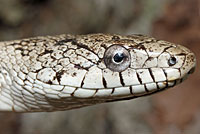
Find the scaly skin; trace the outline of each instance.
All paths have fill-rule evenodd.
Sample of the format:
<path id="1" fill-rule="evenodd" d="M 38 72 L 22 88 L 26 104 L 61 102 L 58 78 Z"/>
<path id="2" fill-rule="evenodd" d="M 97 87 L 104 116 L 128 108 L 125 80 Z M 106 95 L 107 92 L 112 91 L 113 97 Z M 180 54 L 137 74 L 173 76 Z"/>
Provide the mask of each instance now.
<path id="1" fill-rule="evenodd" d="M 126 36 L 103 34 L 91 34 L 89 35 L 65 35 L 38 37 L 26 39 L 11 41 L 0 42 L 0 111 L 28 112 L 45 111 L 55 111 L 72 109 L 91 105 L 101 103 L 134 98 L 158 92 L 173 86 L 179 83 L 189 75 L 194 69 L 196 62 L 194 54 L 185 47 L 164 41 L 141 35 L 134 35 Z"/>

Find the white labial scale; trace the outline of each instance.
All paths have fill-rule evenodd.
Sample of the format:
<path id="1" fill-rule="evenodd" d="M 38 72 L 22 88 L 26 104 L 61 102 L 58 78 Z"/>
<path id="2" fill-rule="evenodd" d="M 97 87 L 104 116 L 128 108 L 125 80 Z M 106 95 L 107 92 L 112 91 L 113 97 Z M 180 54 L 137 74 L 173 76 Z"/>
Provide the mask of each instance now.
<path id="1" fill-rule="evenodd" d="M 140 49 L 139 50 L 137 49 L 133 49 L 131 53 L 131 68 L 142 68 L 142 67 L 148 58 L 148 56 L 146 52 L 144 50 Z"/>
<path id="2" fill-rule="evenodd" d="M 76 87 L 80 87 L 84 77 L 87 71 L 82 69 L 75 68 L 73 64 L 70 64 L 66 69 L 66 71 L 61 75 L 60 82 L 61 85 L 67 85 Z"/>
<path id="3" fill-rule="evenodd" d="M 120 80 L 119 73 L 118 72 L 114 72 L 108 69 L 104 69 L 103 72 L 103 76 L 106 82 L 108 88 L 118 87 L 122 86 Z"/>
<path id="4" fill-rule="evenodd" d="M 88 70 L 88 71 L 85 76 L 84 83 L 82 87 L 85 88 L 91 88 L 91 87 L 96 89 L 99 88 L 104 88 L 103 83 L 102 79 L 103 81 L 102 74 L 102 70 L 97 67 L 98 66 L 94 66 L 92 67 Z"/>
<path id="5" fill-rule="evenodd" d="M 130 68 L 126 69 L 126 70 L 122 72 L 123 79 L 126 86 L 132 85 L 136 85 L 140 84 L 140 83 L 137 78 L 136 70 L 135 69 L 131 69 Z"/>
<path id="6" fill-rule="evenodd" d="M 95 94 L 96 90 L 90 90 L 79 88 L 74 92 L 74 96 L 80 98 L 87 98 L 91 97 Z"/>
<path id="7" fill-rule="evenodd" d="M 143 84 L 144 83 L 152 83 L 153 81 L 153 80 L 148 69 L 137 69 L 137 72 Z"/>
<path id="8" fill-rule="evenodd" d="M 152 74 L 153 75 L 156 82 L 166 81 L 166 77 L 162 69 L 160 68 L 151 68 Z"/>
<path id="9" fill-rule="evenodd" d="M 156 83 L 147 83 L 149 84 L 145 84 L 148 91 L 153 91 L 158 90 L 157 87 Z"/>
<path id="10" fill-rule="evenodd" d="M 161 82 L 157 83 L 157 84 L 160 90 L 161 89 L 162 89 L 166 87 L 166 82 Z"/>
<path id="11" fill-rule="evenodd" d="M 131 95 L 130 88 L 128 87 L 118 87 L 120 88 L 115 88 L 113 94 L 112 92 L 112 96 L 120 96 L 127 95 Z"/>
<path id="12" fill-rule="evenodd" d="M 164 69 L 164 70 L 167 75 L 167 79 L 168 81 L 172 81 L 180 78 L 181 76 L 181 75 L 178 69 L 169 68 L 171 69 L 169 69 L 168 68 Z"/>
<path id="13" fill-rule="evenodd" d="M 113 89 L 99 89 L 94 96 L 95 97 L 106 97 L 111 95 Z"/>
<path id="14" fill-rule="evenodd" d="M 168 84 L 168 86 L 174 86 L 175 82 L 176 81 L 169 81 Z"/>
<path id="15" fill-rule="evenodd" d="M 146 93 L 144 85 L 134 85 L 136 86 L 132 86 L 132 90 L 133 94 L 137 94 Z"/>

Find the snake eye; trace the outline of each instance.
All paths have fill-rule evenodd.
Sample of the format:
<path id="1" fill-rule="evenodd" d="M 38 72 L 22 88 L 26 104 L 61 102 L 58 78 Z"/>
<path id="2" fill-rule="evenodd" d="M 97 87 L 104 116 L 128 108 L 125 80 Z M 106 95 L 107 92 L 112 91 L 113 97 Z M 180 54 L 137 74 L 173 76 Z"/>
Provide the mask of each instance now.
<path id="1" fill-rule="evenodd" d="M 113 58 L 113 62 L 120 63 L 122 62 L 124 58 L 124 54 L 122 53 L 116 53 Z"/>
<path id="2" fill-rule="evenodd" d="M 108 48 L 107 49 L 104 54 L 104 62 L 107 68 L 108 68 L 113 71 L 118 72 L 125 71 L 123 70 L 127 69 L 130 64 L 130 54 L 127 49 L 122 46 L 118 45 L 113 45 Z"/>
<path id="3" fill-rule="evenodd" d="M 168 61 L 168 65 L 171 66 L 175 65 L 177 63 L 177 59 L 174 57 L 170 57 L 170 59 Z"/>

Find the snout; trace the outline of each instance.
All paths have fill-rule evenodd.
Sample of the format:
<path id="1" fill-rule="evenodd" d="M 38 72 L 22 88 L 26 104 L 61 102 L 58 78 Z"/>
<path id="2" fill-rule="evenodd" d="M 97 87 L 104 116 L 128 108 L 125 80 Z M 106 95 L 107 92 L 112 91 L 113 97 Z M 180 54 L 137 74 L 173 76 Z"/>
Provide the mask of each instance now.
<path id="1" fill-rule="evenodd" d="M 193 67 L 193 69 L 192 67 L 188 73 L 189 74 L 195 73 L 194 72 L 196 67 Z"/>
<path id="2" fill-rule="evenodd" d="M 182 67 L 181 70 L 182 77 L 184 77 L 186 75 L 194 73 L 196 65 L 196 58 L 194 54 L 195 53 L 189 52 L 191 53 L 188 53 L 186 57 L 185 62 Z"/>

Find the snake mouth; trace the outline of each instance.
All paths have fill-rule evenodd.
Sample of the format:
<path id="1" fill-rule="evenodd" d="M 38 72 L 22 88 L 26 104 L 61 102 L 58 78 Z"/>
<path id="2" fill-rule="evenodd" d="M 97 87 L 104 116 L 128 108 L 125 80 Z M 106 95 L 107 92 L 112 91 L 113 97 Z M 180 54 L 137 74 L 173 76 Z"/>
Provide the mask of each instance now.
<path id="1" fill-rule="evenodd" d="M 143 97 L 153 94 L 163 91 L 164 91 L 169 88 L 171 88 L 177 85 L 178 84 L 182 83 L 186 78 L 187 80 L 187 76 L 189 75 L 187 75 L 184 77 L 179 79 L 168 81 L 163 81 L 162 83 L 166 85 L 165 87 L 156 89 L 156 90 L 149 91 L 139 94 L 132 94 L 128 96 L 120 96 L 122 97 L 118 96 L 113 97 L 115 96 L 113 96 L 112 100 L 110 99 L 111 100 L 106 100 L 106 102 L 111 102 L 118 101 L 129 100 L 134 99 L 139 97 Z"/>

